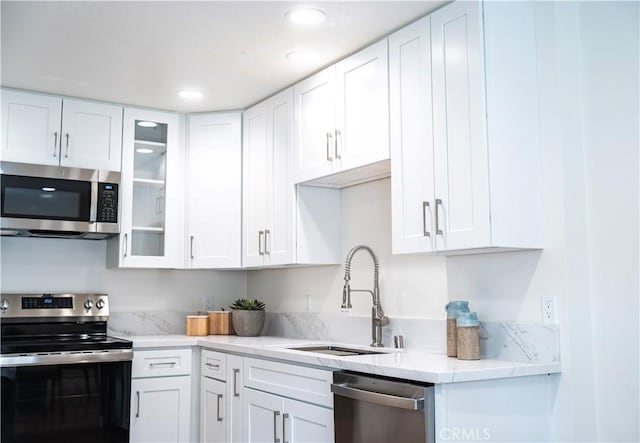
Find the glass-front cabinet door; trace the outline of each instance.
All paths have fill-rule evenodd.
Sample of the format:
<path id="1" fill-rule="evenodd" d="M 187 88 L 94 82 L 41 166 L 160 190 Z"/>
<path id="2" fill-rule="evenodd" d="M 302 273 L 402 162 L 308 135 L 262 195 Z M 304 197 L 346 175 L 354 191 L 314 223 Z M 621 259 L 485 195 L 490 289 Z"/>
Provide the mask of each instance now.
<path id="1" fill-rule="evenodd" d="M 118 267 L 179 267 L 182 263 L 183 219 L 184 205 L 182 195 L 184 181 L 182 176 L 183 154 L 178 138 L 180 120 L 178 114 L 132 109 L 125 109 L 123 131 L 122 206 L 122 230 L 118 240 Z"/>

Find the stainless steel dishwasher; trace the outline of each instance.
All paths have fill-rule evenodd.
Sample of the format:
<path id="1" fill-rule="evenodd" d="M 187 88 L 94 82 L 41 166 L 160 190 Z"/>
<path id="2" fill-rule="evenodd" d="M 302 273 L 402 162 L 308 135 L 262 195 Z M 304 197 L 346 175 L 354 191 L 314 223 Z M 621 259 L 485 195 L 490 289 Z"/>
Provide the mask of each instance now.
<path id="1" fill-rule="evenodd" d="M 434 389 L 432 384 L 407 381 L 348 372 L 335 372 L 331 389 L 334 395 L 334 411 L 335 443 L 384 442 L 404 443 L 415 442 L 435 443 Z"/>

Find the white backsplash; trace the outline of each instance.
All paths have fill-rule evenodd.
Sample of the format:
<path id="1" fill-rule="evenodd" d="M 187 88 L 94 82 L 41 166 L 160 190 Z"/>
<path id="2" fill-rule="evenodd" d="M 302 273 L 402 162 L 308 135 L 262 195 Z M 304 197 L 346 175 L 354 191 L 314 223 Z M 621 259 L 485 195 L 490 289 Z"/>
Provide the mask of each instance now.
<path id="1" fill-rule="evenodd" d="M 185 334 L 186 326 L 186 316 L 194 313 L 186 311 L 140 311 L 136 312 L 111 312 L 108 323 L 108 332 L 112 335 L 156 335 L 179 334 Z"/>
<path id="2" fill-rule="evenodd" d="M 560 362 L 558 330 L 554 325 L 530 324 L 507 322 L 481 322 L 480 337 L 481 356 L 491 358 L 513 361 L 538 362 Z M 268 312 L 263 335 L 355 344 L 369 344 L 371 340 L 371 322 L 369 317 L 337 314 L 309 313 L 278 313 Z M 113 335 L 152 335 L 185 334 L 185 316 L 193 313 L 186 311 L 147 311 L 145 312 L 112 312 L 109 321 L 109 333 Z M 446 333 L 446 321 L 440 320 L 401 318 L 390 318 L 390 325 L 383 328 L 383 342 L 388 346 L 393 346 L 393 335 L 402 335 L 404 339 L 404 347 L 408 349 L 419 349 L 439 353 L 445 353 Z"/>
<path id="3" fill-rule="evenodd" d="M 558 333 L 558 328 L 554 325 L 545 325 L 532 323 L 496 322 L 481 322 L 480 337 L 481 355 L 486 358 L 493 358 L 514 361 L 545 362 L 560 362 Z M 335 314 L 301 313 L 286 312 L 288 313 L 268 313 L 264 335 L 279 336 L 336 342 L 363 344 L 371 342 L 371 322 L 370 317 Z M 392 317 L 388 326 L 383 328 L 383 342 L 388 346 L 393 346 L 393 336 L 402 335 L 404 339 L 404 347 L 408 349 L 421 349 L 441 353 L 445 353 L 446 335 L 446 320 L 436 320 Z"/>

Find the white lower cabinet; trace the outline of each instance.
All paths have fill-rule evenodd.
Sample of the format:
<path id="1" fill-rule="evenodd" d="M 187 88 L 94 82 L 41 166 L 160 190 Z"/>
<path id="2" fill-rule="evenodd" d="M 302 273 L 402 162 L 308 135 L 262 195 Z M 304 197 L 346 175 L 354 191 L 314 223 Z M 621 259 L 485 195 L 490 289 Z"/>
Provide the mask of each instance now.
<path id="1" fill-rule="evenodd" d="M 333 410 L 327 408 L 309 404 L 295 400 L 285 399 L 284 402 L 283 425 L 283 442 L 334 442 L 334 419 Z"/>
<path id="2" fill-rule="evenodd" d="M 150 443 L 167 442 L 176 443 L 189 442 L 191 438 L 191 365 L 192 352 L 190 348 L 175 349 L 147 350 L 135 351 L 132 367 L 132 375 L 130 413 L 130 443 Z"/>
<path id="3" fill-rule="evenodd" d="M 228 442 L 226 434 L 226 416 L 225 397 L 226 383 L 222 381 L 216 380 L 206 377 L 201 377 L 201 440 L 208 443 L 221 442 Z"/>
<path id="4" fill-rule="evenodd" d="M 190 441 L 190 410 L 191 376 L 179 376 L 177 377 L 163 377 L 132 380 L 132 395 L 130 425 L 130 443 L 186 442 Z"/>
<path id="5" fill-rule="evenodd" d="M 332 379 L 332 372 L 330 371 L 253 358 L 244 358 L 243 418 L 244 422 L 243 442 L 265 442 L 280 441 L 284 443 L 301 442 L 334 442 L 333 415 L 333 397 L 330 390 Z"/>
<path id="6" fill-rule="evenodd" d="M 333 419 L 333 410 L 327 408 L 298 401 L 287 399 L 274 394 L 266 393 L 249 388 L 245 390 L 244 409 L 245 425 L 243 442 L 267 442 L 280 441 L 284 443 L 303 442 L 333 442 L 334 438 Z"/>
<path id="7" fill-rule="evenodd" d="M 242 402 L 243 394 L 242 373 L 243 357 L 209 350 L 203 350 L 201 356 L 200 417 L 200 441 L 208 443 L 221 442 L 242 442 Z"/>
<path id="8" fill-rule="evenodd" d="M 243 357 L 234 355 L 227 355 L 226 378 L 227 382 L 226 386 L 226 390 L 227 434 L 227 441 L 235 443 L 242 442 L 243 416 L 242 402 L 244 397 L 243 380 Z"/>

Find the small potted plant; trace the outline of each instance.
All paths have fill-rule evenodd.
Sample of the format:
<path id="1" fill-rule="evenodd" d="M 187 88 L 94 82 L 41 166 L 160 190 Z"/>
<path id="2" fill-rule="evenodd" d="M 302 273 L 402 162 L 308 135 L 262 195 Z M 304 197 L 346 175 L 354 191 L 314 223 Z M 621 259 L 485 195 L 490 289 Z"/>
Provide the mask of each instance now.
<path id="1" fill-rule="evenodd" d="M 259 336 L 264 326 L 265 320 L 265 304 L 255 299 L 245 299 L 241 298 L 236 300 L 230 307 L 232 311 L 232 321 L 235 331 L 238 336 L 249 336 L 247 337 Z"/>

